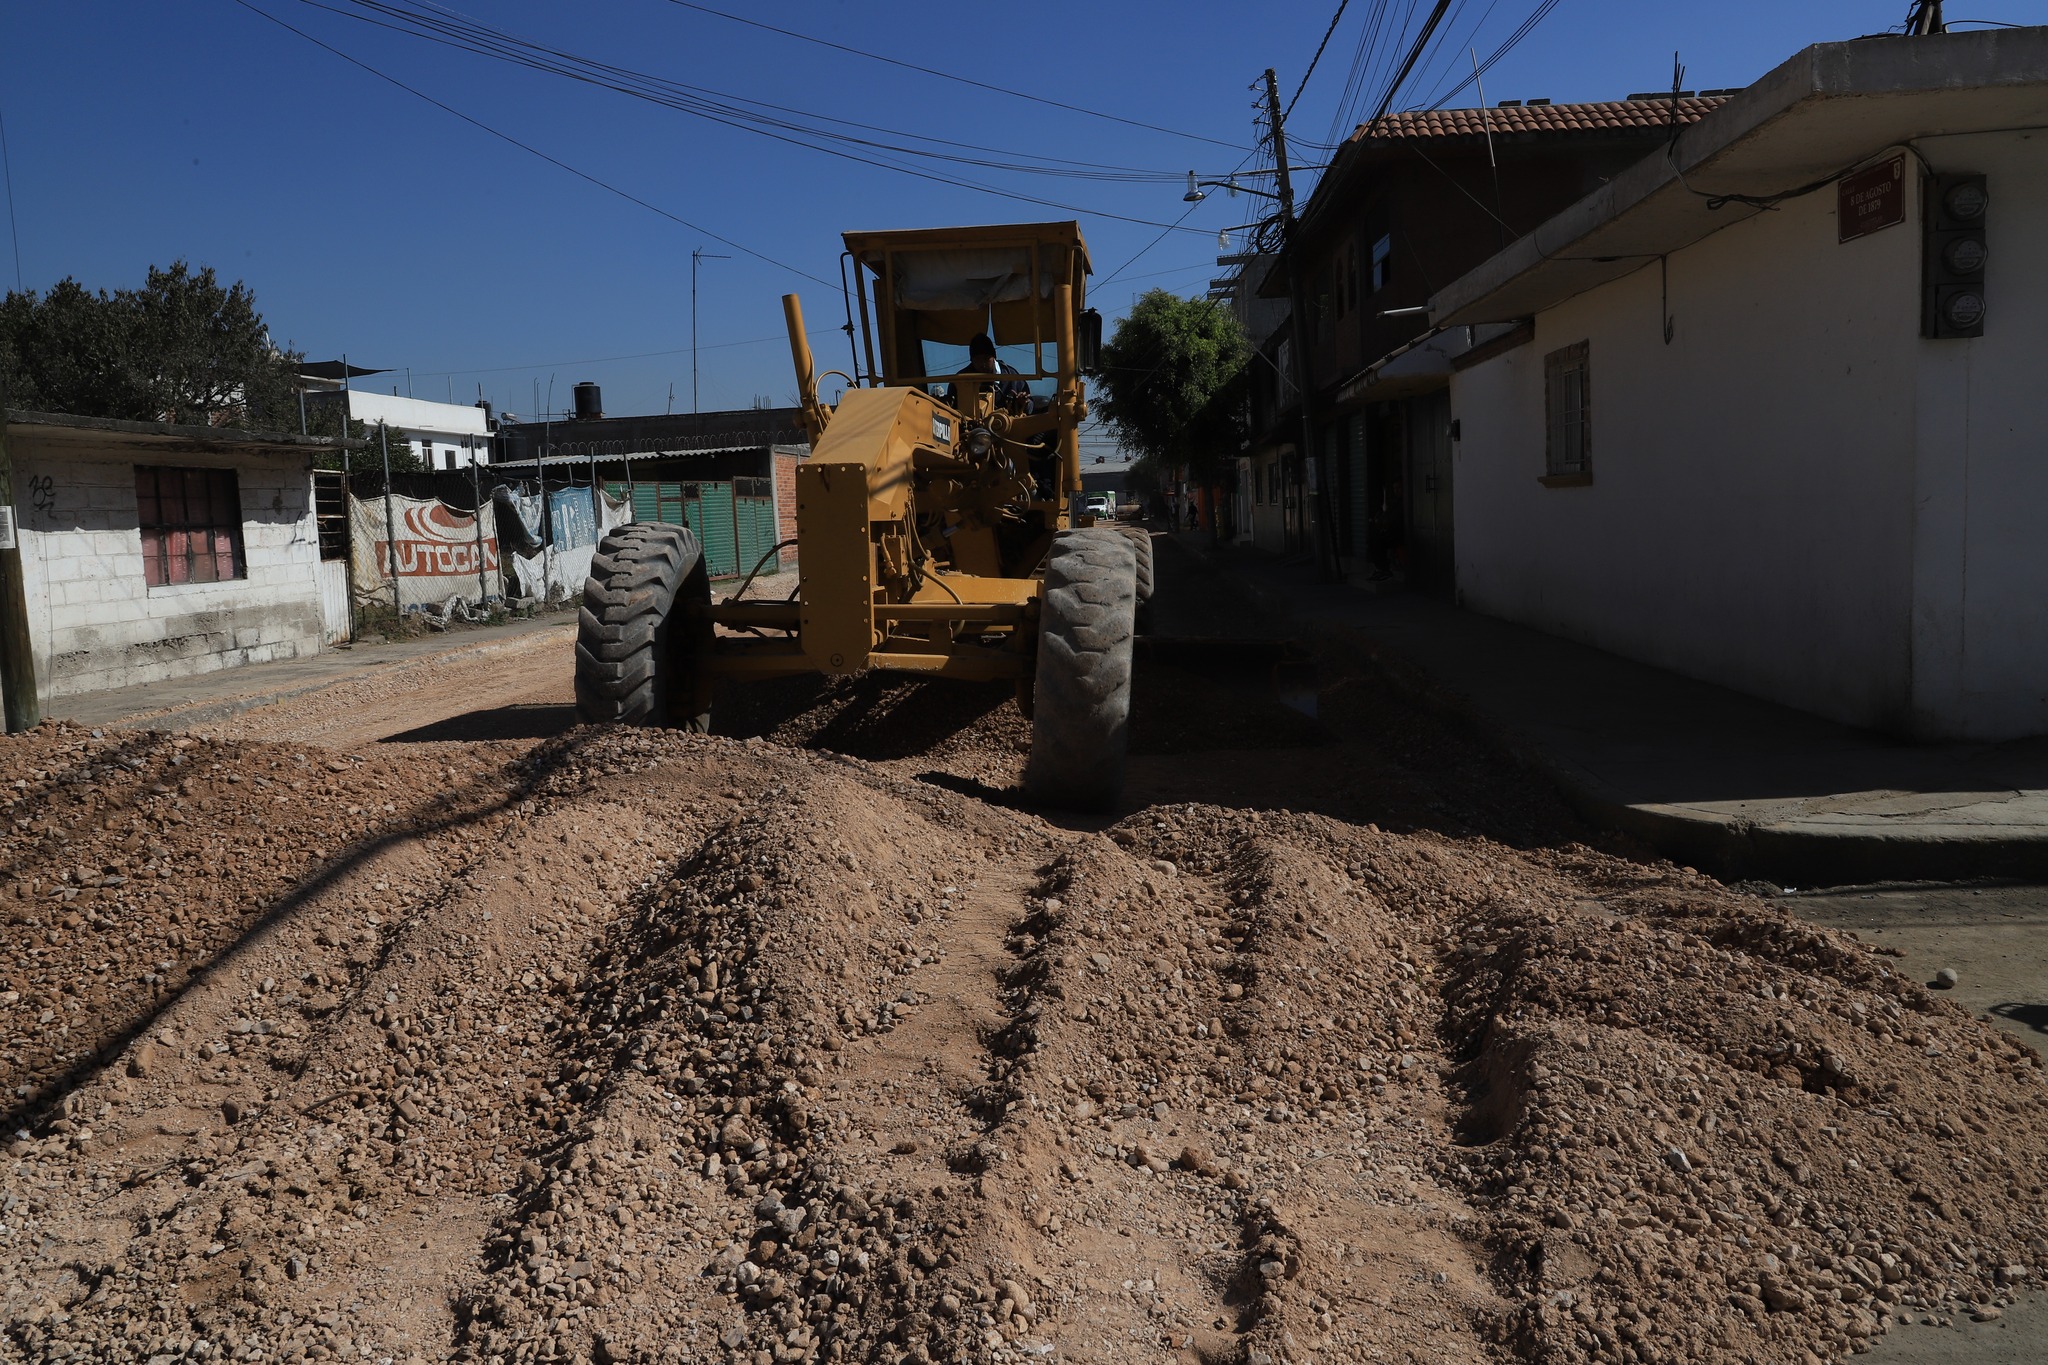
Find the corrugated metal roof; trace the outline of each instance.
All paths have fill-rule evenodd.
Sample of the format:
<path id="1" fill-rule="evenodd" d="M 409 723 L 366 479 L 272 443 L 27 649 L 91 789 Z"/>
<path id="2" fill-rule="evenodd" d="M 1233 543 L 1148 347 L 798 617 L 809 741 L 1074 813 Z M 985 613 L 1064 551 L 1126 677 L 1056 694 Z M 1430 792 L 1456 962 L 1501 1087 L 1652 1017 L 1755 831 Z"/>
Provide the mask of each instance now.
<path id="1" fill-rule="evenodd" d="M 1428 138 L 1503 136 L 1525 133 L 1562 133 L 1667 128 L 1674 120 L 1674 100 L 1659 99 L 1557 104 L 1525 104 L 1486 108 L 1454 108 L 1393 114 L 1357 128 L 1348 140 L 1352 143 Z M 1676 123 L 1690 125 L 1726 102 L 1726 96 L 1691 96 L 1675 100 Z"/>

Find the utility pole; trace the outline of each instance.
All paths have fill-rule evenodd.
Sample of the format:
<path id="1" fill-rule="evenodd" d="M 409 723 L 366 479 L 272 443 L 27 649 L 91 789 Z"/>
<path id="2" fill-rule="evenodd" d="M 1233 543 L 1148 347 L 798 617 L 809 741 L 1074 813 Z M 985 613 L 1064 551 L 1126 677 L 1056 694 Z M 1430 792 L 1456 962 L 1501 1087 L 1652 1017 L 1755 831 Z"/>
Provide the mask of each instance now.
<path id="1" fill-rule="evenodd" d="M 701 259 L 731 260 L 731 256 L 705 252 L 701 248 L 692 250 L 692 299 L 691 303 L 692 365 L 692 414 L 700 411 L 698 393 L 698 362 L 697 358 L 698 344 L 697 318 L 698 270 Z"/>
<path id="2" fill-rule="evenodd" d="M 5 409 L 0 407 L 0 691 L 4 691 L 4 730 L 14 734 L 35 727 L 42 718 L 29 625 L 15 498 L 12 456 L 7 440 Z"/>
<path id="3" fill-rule="evenodd" d="M 1305 303 L 1295 245 L 1297 227 L 1281 109 L 1275 72 L 1269 67 L 1264 74 L 1269 122 L 1275 160 L 1282 233 L 1281 254 L 1286 267 L 1292 328 L 1292 366 L 1300 404 L 1304 465 L 1312 483 L 1313 538 L 1319 572 L 1326 581 L 1339 580 L 1335 538 L 1330 521 L 1330 479 L 1314 426 Z"/>

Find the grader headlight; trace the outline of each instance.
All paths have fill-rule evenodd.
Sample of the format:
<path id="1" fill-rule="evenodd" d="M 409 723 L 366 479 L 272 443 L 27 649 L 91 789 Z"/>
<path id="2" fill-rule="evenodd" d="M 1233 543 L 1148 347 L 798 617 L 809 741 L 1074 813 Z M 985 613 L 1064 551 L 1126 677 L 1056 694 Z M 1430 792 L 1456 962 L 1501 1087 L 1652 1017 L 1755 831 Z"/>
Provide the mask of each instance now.
<path id="1" fill-rule="evenodd" d="M 993 439 L 991 432 L 984 427 L 977 426 L 969 429 L 963 437 L 963 445 L 970 456 L 976 459 L 986 458 L 992 449 Z"/>

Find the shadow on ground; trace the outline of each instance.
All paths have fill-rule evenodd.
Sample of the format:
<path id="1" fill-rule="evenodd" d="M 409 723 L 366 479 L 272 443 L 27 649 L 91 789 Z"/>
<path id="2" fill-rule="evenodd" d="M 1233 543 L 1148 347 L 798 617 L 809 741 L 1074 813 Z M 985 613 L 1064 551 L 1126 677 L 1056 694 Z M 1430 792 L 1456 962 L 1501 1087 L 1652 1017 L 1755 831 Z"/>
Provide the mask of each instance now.
<path id="1" fill-rule="evenodd" d="M 497 740 L 546 740 L 564 734 L 578 724 L 574 705 L 534 703 L 510 705 L 469 712 L 385 737 L 381 743 L 439 742 L 473 742 Z"/>
<path id="2" fill-rule="evenodd" d="M 1999 1003 L 1990 1007 L 1990 1013 L 2020 1024 L 2037 1032 L 2048 1033 L 2048 1004 Z"/>

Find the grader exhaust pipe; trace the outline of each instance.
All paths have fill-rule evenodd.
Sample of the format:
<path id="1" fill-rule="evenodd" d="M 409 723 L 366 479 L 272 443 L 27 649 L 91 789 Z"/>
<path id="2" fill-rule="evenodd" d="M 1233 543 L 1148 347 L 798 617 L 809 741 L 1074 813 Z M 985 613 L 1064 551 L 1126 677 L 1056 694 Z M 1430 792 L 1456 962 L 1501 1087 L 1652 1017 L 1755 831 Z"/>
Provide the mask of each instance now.
<path id="1" fill-rule="evenodd" d="M 813 446 L 820 439 L 825 423 L 824 414 L 817 398 L 817 384 L 813 356 L 808 342 L 799 295 L 790 292 L 781 297 L 790 341 L 793 364 L 798 382 L 799 396 L 804 422 Z"/>

